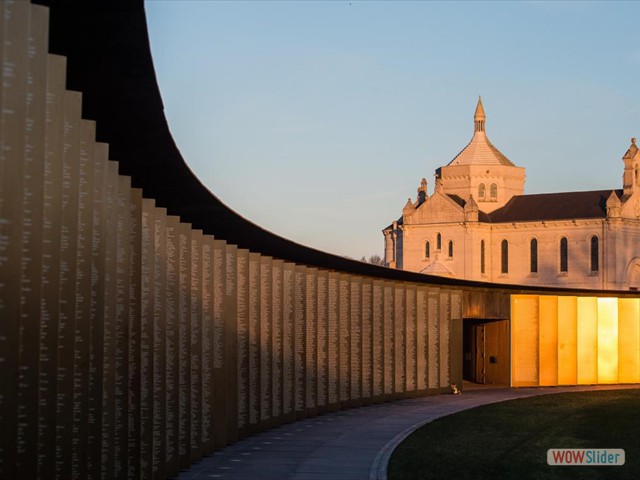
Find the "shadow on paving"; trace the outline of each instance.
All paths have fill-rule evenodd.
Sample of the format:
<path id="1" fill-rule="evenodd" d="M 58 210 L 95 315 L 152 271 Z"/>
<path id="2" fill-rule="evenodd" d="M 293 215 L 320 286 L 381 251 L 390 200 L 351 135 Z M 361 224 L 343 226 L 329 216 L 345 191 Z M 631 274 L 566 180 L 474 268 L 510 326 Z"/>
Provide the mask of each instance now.
<path id="1" fill-rule="evenodd" d="M 274 480 L 278 479 L 301 480 L 365 480 L 386 478 L 386 468 L 393 449 L 408 435 L 423 424 L 440 417 L 485 404 L 545 394 L 599 390 L 633 388 L 632 386 L 585 386 L 581 387 L 565 387 L 475 390 L 458 395 L 439 395 L 403 400 L 336 412 L 295 422 L 249 437 L 223 449 L 193 465 L 179 475 L 178 480 L 217 478 L 231 480 Z"/>

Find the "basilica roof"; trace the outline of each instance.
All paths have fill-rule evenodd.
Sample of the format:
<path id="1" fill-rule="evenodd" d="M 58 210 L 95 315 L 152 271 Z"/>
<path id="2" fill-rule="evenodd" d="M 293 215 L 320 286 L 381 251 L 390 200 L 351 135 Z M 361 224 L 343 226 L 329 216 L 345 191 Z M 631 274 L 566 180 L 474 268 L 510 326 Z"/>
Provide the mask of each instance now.
<path id="1" fill-rule="evenodd" d="M 597 191 L 566 192 L 542 194 L 520 195 L 512 197 L 505 206 L 492 212 L 488 215 L 490 223 L 496 223 L 526 221 L 565 220 L 587 218 L 606 218 L 606 202 L 612 190 L 599 190 Z M 623 190 L 614 190 L 618 197 L 622 196 Z"/>
<path id="2" fill-rule="evenodd" d="M 566 220 L 593 218 L 606 218 L 606 203 L 611 194 L 612 190 L 599 190 L 595 191 L 566 192 L 524 195 L 513 196 L 505 206 L 488 214 L 480 210 L 478 221 L 485 223 L 495 223 Z M 461 207 L 465 205 L 466 201 L 456 195 L 447 195 Z M 613 190 L 619 199 L 624 194 L 622 189 Z M 398 225 L 403 225 L 403 216 L 396 221 Z M 392 230 L 394 225 L 390 225 L 384 230 Z"/>
<path id="3" fill-rule="evenodd" d="M 490 142 L 485 131 L 485 113 L 480 97 L 476 109 L 474 116 L 474 135 L 469 143 L 447 166 L 462 165 L 495 165 L 516 166 L 494 146 Z"/>

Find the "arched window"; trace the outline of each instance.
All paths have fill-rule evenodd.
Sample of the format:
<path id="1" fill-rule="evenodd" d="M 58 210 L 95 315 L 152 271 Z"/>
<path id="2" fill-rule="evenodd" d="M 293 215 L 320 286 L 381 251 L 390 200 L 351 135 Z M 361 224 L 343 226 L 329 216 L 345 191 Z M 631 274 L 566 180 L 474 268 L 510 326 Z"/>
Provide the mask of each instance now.
<path id="1" fill-rule="evenodd" d="M 599 238 L 595 235 L 591 237 L 590 262 L 590 268 L 591 272 L 599 272 Z"/>
<path id="2" fill-rule="evenodd" d="M 480 264 L 481 274 L 485 274 L 485 244 L 484 240 L 482 240 L 480 246 Z"/>
<path id="3" fill-rule="evenodd" d="M 530 273 L 537 273 L 538 269 L 538 244 L 537 239 L 533 238 L 530 243 Z"/>
<path id="4" fill-rule="evenodd" d="M 478 188 L 478 197 L 480 198 L 484 198 L 485 196 L 485 184 L 481 183 Z"/>
<path id="5" fill-rule="evenodd" d="M 425 245 L 425 258 L 429 258 L 430 256 L 430 243 L 428 240 Z"/>
<path id="6" fill-rule="evenodd" d="M 568 272 L 568 241 L 566 237 L 563 237 L 560 242 L 560 272 Z"/>
<path id="7" fill-rule="evenodd" d="M 501 244 L 501 273 L 505 274 L 508 273 L 508 242 L 507 240 L 503 240 Z"/>
<path id="8" fill-rule="evenodd" d="M 494 182 L 490 187 L 490 196 L 492 199 L 496 199 L 497 197 L 497 186 Z"/>
<path id="9" fill-rule="evenodd" d="M 450 258 L 453 257 L 453 242 L 450 240 L 448 244 L 448 255 Z"/>
<path id="10" fill-rule="evenodd" d="M 441 246 L 442 238 L 440 233 L 437 233 L 436 245 L 436 249 L 439 251 L 441 250 Z"/>

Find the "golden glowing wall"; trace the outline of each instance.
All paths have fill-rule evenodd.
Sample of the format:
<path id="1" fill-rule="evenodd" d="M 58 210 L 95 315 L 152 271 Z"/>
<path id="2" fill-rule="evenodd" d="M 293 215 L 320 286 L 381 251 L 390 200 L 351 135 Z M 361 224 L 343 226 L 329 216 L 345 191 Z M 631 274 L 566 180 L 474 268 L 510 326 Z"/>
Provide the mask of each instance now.
<path id="1" fill-rule="evenodd" d="M 523 295 L 512 295 L 511 312 L 511 382 L 512 386 L 541 386 L 587 384 L 640 383 L 640 298 L 613 298 Z"/>

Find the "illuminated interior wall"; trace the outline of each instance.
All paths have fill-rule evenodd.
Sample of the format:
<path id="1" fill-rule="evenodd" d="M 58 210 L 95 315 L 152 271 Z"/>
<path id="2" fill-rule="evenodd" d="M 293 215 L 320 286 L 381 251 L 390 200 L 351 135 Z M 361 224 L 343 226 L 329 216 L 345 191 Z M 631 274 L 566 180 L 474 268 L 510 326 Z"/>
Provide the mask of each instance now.
<path id="1" fill-rule="evenodd" d="M 512 313 L 511 319 L 512 325 L 511 357 L 512 365 L 512 385 L 526 386 L 533 385 L 539 385 L 539 315 L 539 302 L 537 296 L 513 296 L 512 301 Z M 515 336 L 517 331 L 517 341 L 513 341 Z M 517 312 L 517 315 L 512 314 Z"/>
<path id="2" fill-rule="evenodd" d="M 593 384 L 598 382 L 598 366 L 597 362 L 598 356 L 597 319 L 598 306 L 597 299 L 593 297 L 579 297 L 577 300 L 577 384 Z"/>
<path id="3" fill-rule="evenodd" d="M 556 297 L 539 297 L 539 385 L 558 385 L 558 303 Z"/>
<path id="4" fill-rule="evenodd" d="M 511 386 L 541 386 L 591 384 L 640 383 L 640 298 L 611 298 L 563 296 L 513 295 L 511 303 Z"/>
<path id="5" fill-rule="evenodd" d="M 562 368 L 558 368 L 558 384 L 563 385 L 570 385 L 577 384 L 577 297 L 558 297 L 552 296 L 544 298 L 550 298 L 557 302 L 558 306 L 558 365 L 562 365 Z"/>
<path id="6" fill-rule="evenodd" d="M 640 350 L 638 346 L 640 343 L 640 302 L 635 299 L 620 299 L 618 303 L 618 382 L 623 383 L 634 383 L 639 381 L 640 375 Z"/>

